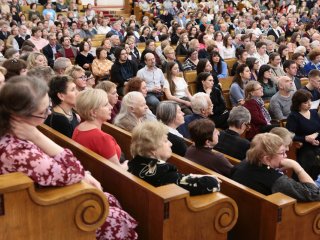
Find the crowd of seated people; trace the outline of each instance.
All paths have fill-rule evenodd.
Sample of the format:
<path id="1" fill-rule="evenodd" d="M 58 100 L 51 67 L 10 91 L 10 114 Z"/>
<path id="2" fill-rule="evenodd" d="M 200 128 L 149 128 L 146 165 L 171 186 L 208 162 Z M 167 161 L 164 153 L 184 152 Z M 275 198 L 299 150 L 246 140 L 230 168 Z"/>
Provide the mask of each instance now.
<path id="1" fill-rule="evenodd" d="M 50 109 L 41 105 L 18 109 L 12 104 L 3 115 L 11 131 L 1 123 L 1 137 L 2 145 L 11 138 L 21 141 L 29 140 L 45 158 L 61 163 L 61 155 L 66 155 L 78 167 L 73 179 L 59 185 L 72 184 L 88 177 L 72 154 L 60 148 L 40 134 L 34 127 L 44 122 L 48 125 L 120 166 L 138 176 L 142 164 L 148 164 L 152 172 L 171 156 L 171 146 L 173 152 L 191 159 L 266 194 L 281 191 L 300 200 L 318 200 L 313 183 L 320 174 L 320 155 L 319 147 L 320 119 L 317 112 L 320 96 L 320 85 L 319 20 L 316 13 L 319 9 L 319 2 L 309 2 L 307 13 L 305 8 L 286 11 L 275 5 L 247 2 L 240 12 L 234 4 L 224 4 L 222 0 L 198 1 L 166 1 L 154 5 L 152 1 L 142 1 L 143 18 L 133 15 L 126 19 L 122 16 L 114 21 L 90 4 L 84 7 L 84 13 L 78 10 L 79 5 L 73 0 L 67 5 L 64 0 L 54 3 L 47 0 L 43 12 L 38 11 L 40 4 L 36 1 L 26 1 L 22 6 L 29 5 L 31 12 L 18 11 L 19 18 L 14 17 L 17 6 L 5 1 L 1 5 L 0 28 L 0 88 L 9 89 L 15 84 L 27 85 L 35 79 L 43 79 L 48 85 L 48 93 L 51 100 Z M 139 150 L 132 148 L 133 161 L 128 166 L 122 154 L 121 148 L 112 136 L 103 132 L 100 127 L 106 121 L 133 133 L 134 145 L 145 149 Z M 280 123 L 294 134 L 293 140 L 301 142 L 302 146 L 297 152 L 296 162 L 286 159 L 283 141 L 268 132 Z M 195 194 L 207 192 L 202 189 L 194 189 L 184 185 L 185 180 L 191 178 L 177 172 L 174 166 L 168 165 L 176 179 L 145 180 L 156 186 L 174 182 Z M 270 176 L 269 189 L 262 189 L 251 179 L 242 180 L 246 174 L 252 171 L 256 174 L 262 169 L 266 174 L 266 182 Z M 118 218 L 125 218 L 126 230 L 132 240 L 136 238 L 134 230 L 136 222 L 123 211 Z M 231 170 L 232 164 L 220 154 L 211 153 L 211 148 L 241 160 L 247 159 L 235 171 Z M 297 182 L 279 175 L 277 171 L 278 167 L 293 168 L 293 177 Z M 214 178 L 204 179 L 214 191 L 219 189 L 218 181 Z M 280 187 L 287 182 L 300 190 L 294 193 Z M 148 137 L 139 139 L 143 134 L 158 137 L 149 141 L 152 145 L 147 149 Z M 311 197 L 303 198 L 301 189 L 305 186 Z M 201 154 L 213 159 L 211 163 L 199 158 Z M 4 99 L 8 97 L 6 91 L 1 91 L 0 96 Z M 49 98 L 43 93 L 42 98 L 46 96 L 44 105 L 49 105 Z M 225 82 L 232 78 L 232 83 L 225 89 Z M 27 130 L 41 138 L 34 139 Z M 47 141 L 52 149 L 43 148 Z M 41 179 L 32 179 L 41 185 Z M 271 146 L 273 151 L 262 150 Z M 197 129 L 202 124 L 208 128 Z M 272 169 L 272 176 L 265 170 Z M 53 181 L 45 185 L 57 185 Z M 19 123 L 26 128 L 21 130 Z M 189 146 L 192 139 L 194 145 Z M 19 84 L 16 79 L 22 79 Z"/>

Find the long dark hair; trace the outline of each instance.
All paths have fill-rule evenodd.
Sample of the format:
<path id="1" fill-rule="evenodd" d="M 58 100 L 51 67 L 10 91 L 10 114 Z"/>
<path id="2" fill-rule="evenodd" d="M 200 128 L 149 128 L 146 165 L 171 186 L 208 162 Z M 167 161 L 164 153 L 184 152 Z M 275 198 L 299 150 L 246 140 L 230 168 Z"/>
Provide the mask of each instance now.
<path id="1" fill-rule="evenodd" d="M 270 70 L 271 69 L 270 65 L 266 64 L 265 64 L 261 66 L 259 70 L 257 78 L 258 82 L 259 82 L 263 85 L 265 85 L 264 81 L 263 83 L 264 78 L 264 74 L 265 72 Z M 274 86 L 274 84 L 272 80 L 270 79 L 268 79 L 268 83 L 267 84 L 272 87 Z"/>
<path id="2" fill-rule="evenodd" d="M 210 55 L 210 62 L 212 66 L 213 70 L 211 71 L 216 72 L 214 73 L 218 75 L 221 74 L 222 70 L 222 59 L 219 53 L 220 52 L 214 51 L 212 51 Z M 219 57 L 219 61 L 220 62 L 216 63 L 217 67 L 217 72 L 214 68 L 215 63 L 213 61 L 213 57 L 214 57 L 217 56 Z"/>
<path id="3" fill-rule="evenodd" d="M 167 65 L 166 70 L 166 74 L 170 89 L 171 94 L 174 95 L 176 91 L 176 86 L 174 82 L 173 81 L 172 73 L 172 69 L 175 65 L 179 65 L 175 62 L 168 62 Z"/>
<path id="4" fill-rule="evenodd" d="M 203 72 L 199 74 L 198 73 L 196 80 L 196 84 L 197 92 L 204 92 L 204 90 L 203 86 L 202 81 L 205 81 L 211 74 L 207 72 Z"/>
<path id="5" fill-rule="evenodd" d="M 243 85 L 242 76 L 241 78 L 240 74 L 243 73 L 245 68 L 248 67 L 246 64 L 239 64 L 236 70 L 236 73 L 233 79 L 233 83 L 236 83 L 243 89 L 244 86 Z"/>

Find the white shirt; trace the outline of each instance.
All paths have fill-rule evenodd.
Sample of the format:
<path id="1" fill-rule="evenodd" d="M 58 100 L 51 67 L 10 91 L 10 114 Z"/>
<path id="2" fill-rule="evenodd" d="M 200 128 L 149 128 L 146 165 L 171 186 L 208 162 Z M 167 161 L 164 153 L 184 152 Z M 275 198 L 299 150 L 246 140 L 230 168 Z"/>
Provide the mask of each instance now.
<path id="1" fill-rule="evenodd" d="M 178 76 L 174 82 L 175 86 L 175 91 L 174 95 L 172 92 L 171 94 L 179 98 L 188 97 L 186 93 L 188 86 L 184 78 L 179 77 Z M 168 80 L 165 79 L 164 84 L 164 89 L 170 89 L 170 86 Z"/>
<path id="2" fill-rule="evenodd" d="M 168 126 L 169 132 L 179 137 L 183 138 L 183 135 L 179 133 L 176 129 L 173 128 Z"/>

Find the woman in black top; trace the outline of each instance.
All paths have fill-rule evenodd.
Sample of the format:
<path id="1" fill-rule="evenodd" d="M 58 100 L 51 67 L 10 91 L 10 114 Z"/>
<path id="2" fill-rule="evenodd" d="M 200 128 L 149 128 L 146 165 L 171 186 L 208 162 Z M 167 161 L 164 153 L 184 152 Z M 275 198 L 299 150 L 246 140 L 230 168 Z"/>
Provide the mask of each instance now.
<path id="1" fill-rule="evenodd" d="M 255 136 L 251 143 L 250 148 L 247 152 L 247 160 L 242 162 L 234 168 L 231 174 L 231 178 L 236 181 L 261 193 L 267 195 L 278 192 L 280 192 L 289 196 L 295 198 L 299 201 L 320 201 L 320 189 L 317 187 L 312 179 L 299 164 L 298 162 L 286 158 L 286 147 L 280 137 L 271 133 L 263 133 Z M 294 173 L 298 176 L 299 182 L 287 177 L 282 171 L 287 169 L 292 169 Z"/>
<path id="2" fill-rule="evenodd" d="M 146 121 L 141 123 L 134 128 L 132 133 L 131 152 L 133 159 L 128 162 L 128 171 L 156 187 L 172 183 L 174 183 L 190 192 L 190 195 L 196 195 L 214 192 L 220 190 L 219 180 L 215 177 L 206 175 L 187 175 L 179 173 L 174 165 L 164 162 L 172 155 L 171 144 L 167 137 L 168 129 L 162 122 Z"/>
<path id="3" fill-rule="evenodd" d="M 72 110 L 75 104 L 77 93 L 76 86 L 73 82 L 71 78 L 67 76 L 56 76 L 50 81 L 49 86 L 49 95 L 51 99 L 53 106 L 52 113 L 46 118 L 45 124 L 51 127 L 61 133 L 71 138 L 74 130 L 77 125 L 78 125 L 80 121 L 80 117 Z"/>
<path id="4" fill-rule="evenodd" d="M 139 40 L 141 42 L 146 42 L 149 38 L 150 40 L 150 28 L 148 27 L 144 27 L 141 32 L 141 34 Z"/>
<path id="5" fill-rule="evenodd" d="M 184 140 L 182 135 L 176 130 L 177 128 L 178 127 L 184 123 L 184 113 L 182 112 L 180 107 L 178 103 L 174 101 L 162 101 L 157 107 L 157 111 L 156 113 L 157 119 L 161 121 L 163 123 L 168 126 L 169 130 L 168 136 L 168 140 L 172 143 L 172 149 L 173 153 L 175 153 L 181 156 L 184 156 L 187 148 L 187 146 Z"/>
<path id="6" fill-rule="evenodd" d="M 79 51 L 80 51 L 78 55 L 76 56 L 75 60 L 75 64 L 76 64 L 82 67 L 83 69 L 88 70 L 90 69 L 90 65 L 91 65 L 94 59 L 93 55 L 90 52 L 89 54 L 90 48 L 90 46 L 88 42 L 84 41 L 82 41 L 79 46 Z"/>
<path id="7" fill-rule="evenodd" d="M 208 94 L 213 104 L 213 113 L 214 114 L 209 117 L 215 122 L 216 127 L 224 129 L 228 128 L 227 120 L 229 116 L 229 113 L 226 107 L 225 101 L 223 95 L 219 87 L 214 86 L 214 79 L 212 75 L 210 73 L 206 72 L 201 72 L 203 73 L 198 74 L 196 81 L 197 85 L 197 92 L 204 92 Z"/>

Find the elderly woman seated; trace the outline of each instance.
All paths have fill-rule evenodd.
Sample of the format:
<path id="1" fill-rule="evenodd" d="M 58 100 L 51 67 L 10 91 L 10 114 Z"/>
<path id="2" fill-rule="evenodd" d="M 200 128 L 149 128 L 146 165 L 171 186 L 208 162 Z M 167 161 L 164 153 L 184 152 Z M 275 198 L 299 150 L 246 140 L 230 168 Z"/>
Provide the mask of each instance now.
<path id="1" fill-rule="evenodd" d="M 115 117 L 114 123 L 115 125 L 128 131 L 132 131 L 133 128 L 141 122 L 144 121 L 148 108 L 147 104 L 146 106 L 146 101 L 144 97 L 141 92 L 140 92 L 132 91 L 134 92 L 130 92 L 123 97 L 121 107 L 119 114 Z"/>
<path id="2" fill-rule="evenodd" d="M 271 117 L 269 113 L 266 108 L 265 108 L 263 99 L 261 98 L 263 95 L 263 89 L 260 83 L 256 81 L 251 81 L 246 85 L 245 90 L 245 98 L 246 98 L 245 102 L 243 106 L 247 108 L 251 114 L 251 118 L 250 127 L 246 133 L 246 138 L 248 139 L 252 139 L 256 134 L 265 132 L 269 132 L 276 125 L 271 125 Z"/>
<path id="3" fill-rule="evenodd" d="M 81 117 L 84 121 L 80 124 L 76 128 L 73 133 L 72 139 L 95 152 L 100 155 L 104 157 L 115 164 L 120 165 L 121 150 L 115 139 L 110 135 L 106 133 L 101 130 L 102 124 L 111 118 L 111 110 L 112 108 L 108 101 L 107 93 L 100 89 L 88 89 L 83 91 L 77 96 L 76 105 L 76 109 Z M 127 169 L 126 161 L 122 166 Z"/>
<path id="4" fill-rule="evenodd" d="M 147 90 L 146 83 L 142 78 L 138 77 L 135 77 L 129 80 L 125 86 L 124 91 L 125 95 L 126 94 L 133 91 L 141 92 L 146 99 L 147 95 Z M 147 112 L 145 116 L 145 120 L 155 120 L 156 122 L 156 117 L 149 108 L 148 108 Z"/>
<path id="5" fill-rule="evenodd" d="M 148 121 L 141 123 L 133 129 L 132 135 L 131 152 L 133 159 L 128 163 L 129 169 L 128 171 L 140 178 L 141 178 L 154 186 L 159 186 L 174 183 L 189 191 L 191 195 L 196 195 L 219 191 L 220 187 L 219 181 L 215 176 L 192 175 L 194 174 L 185 175 L 178 172 L 175 166 L 165 162 L 172 155 L 171 146 L 172 145 L 167 136 L 168 132 L 168 128 L 161 122 Z"/>
<path id="6" fill-rule="evenodd" d="M 249 111 L 243 106 L 239 106 L 233 108 L 230 112 L 229 117 L 227 121 L 229 126 L 229 128 L 225 130 L 220 132 L 219 139 L 218 143 L 214 147 L 214 149 L 222 153 L 227 154 L 237 159 L 242 160 L 246 158 L 246 153 L 250 146 L 250 142 L 246 139 L 241 136 L 247 129 L 251 120 L 251 116 Z"/>
<path id="7" fill-rule="evenodd" d="M 228 177 L 230 176 L 230 172 L 233 166 L 222 154 L 212 151 L 213 147 L 218 143 L 219 131 L 215 127 L 214 123 L 208 119 L 200 119 L 194 121 L 190 123 L 189 128 L 191 138 L 195 143 L 188 148 L 185 157 L 192 161 L 204 166 L 217 172 Z"/>
<path id="8" fill-rule="evenodd" d="M 158 119 L 159 120 L 163 123 L 168 126 L 169 131 L 168 136 L 169 141 L 172 143 L 172 149 L 173 153 L 175 153 L 181 156 L 184 156 L 187 148 L 187 146 L 184 140 L 182 135 L 176 130 L 177 127 L 184 123 L 184 114 L 181 109 L 178 103 L 173 101 L 163 101 L 158 105 L 156 114 Z"/>
<path id="9" fill-rule="evenodd" d="M 268 195 L 273 193 L 280 192 L 289 196 L 295 198 L 299 201 L 320 201 L 320 189 L 315 184 L 312 179 L 299 164 L 298 162 L 286 158 L 286 147 L 282 139 L 277 135 L 270 133 L 263 133 L 255 136 L 247 153 L 247 160 L 242 162 L 234 168 L 231 174 L 232 175 L 232 179 L 263 194 Z M 280 171 L 281 170 L 291 169 L 298 176 L 299 182 L 289 178 Z"/>

